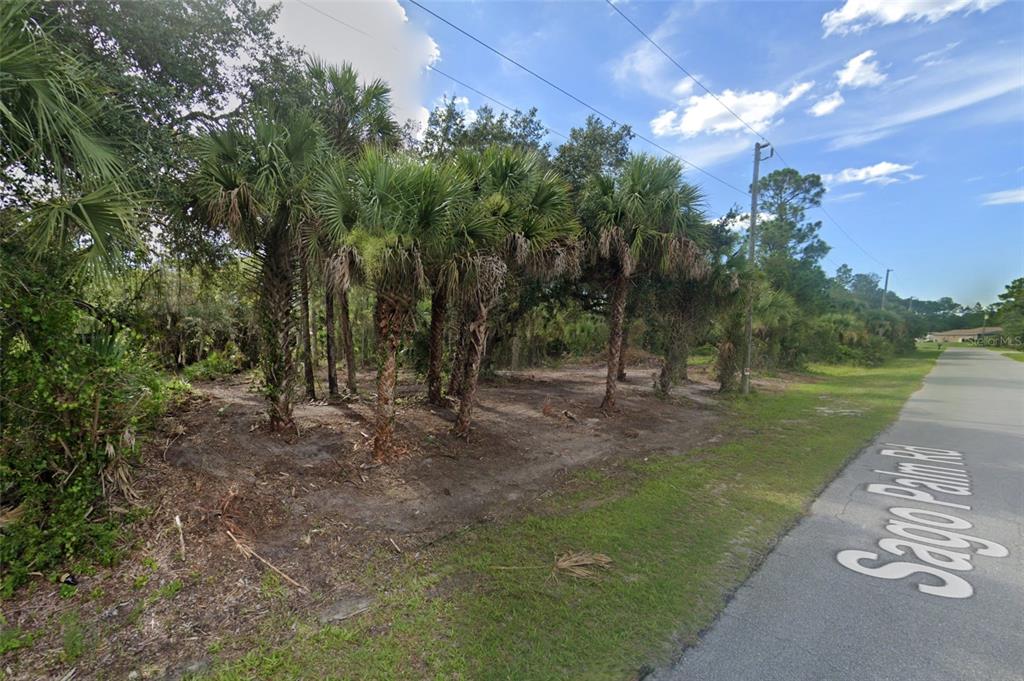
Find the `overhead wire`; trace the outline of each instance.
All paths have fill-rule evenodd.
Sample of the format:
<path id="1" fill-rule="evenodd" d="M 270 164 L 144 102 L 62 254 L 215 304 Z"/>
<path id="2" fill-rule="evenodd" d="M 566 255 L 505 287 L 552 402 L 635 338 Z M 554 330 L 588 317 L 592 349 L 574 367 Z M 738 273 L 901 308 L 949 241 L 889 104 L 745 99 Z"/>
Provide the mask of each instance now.
<path id="1" fill-rule="evenodd" d="M 688 70 L 684 67 L 663 48 L 646 32 L 628 16 L 611 0 L 604 1 L 624 20 L 667 59 L 726 110 L 732 116 L 761 140 L 771 145 L 775 154 L 784 165 L 791 166 L 776 145 L 768 140 L 765 136 L 746 121 Z M 886 265 L 863 246 L 835 219 L 825 206 L 821 205 L 821 210 L 841 232 L 852 243 L 869 258 L 884 268 Z"/>
<path id="2" fill-rule="evenodd" d="M 406 0 L 425 12 L 481 46 L 567 97 L 614 125 L 621 125 L 622 122 L 598 109 L 581 98 L 528 67 L 464 29 L 415 0 Z M 639 139 L 669 155 L 700 172 L 706 176 L 737 192 L 745 195 L 749 193 L 663 146 L 651 139 L 633 130 L 632 134 Z"/>
<path id="3" fill-rule="evenodd" d="M 427 67 L 433 71 L 509 112 L 521 112 L 519 108 L 509 105 L 455 77 L 441 70 L 434 65 Z M 301 4 L 327 18 L 374 41 L 380 41 L 377 37 L 352 24 L 330 14 L 318 8 L 305 0 L 296 0 Z M 566 134 L 544 125 L 545 131 L 563 139 L 570 139 Z M 393 51 L 400 53 L 399 49 L 393 45 L 386 44 Z"/>

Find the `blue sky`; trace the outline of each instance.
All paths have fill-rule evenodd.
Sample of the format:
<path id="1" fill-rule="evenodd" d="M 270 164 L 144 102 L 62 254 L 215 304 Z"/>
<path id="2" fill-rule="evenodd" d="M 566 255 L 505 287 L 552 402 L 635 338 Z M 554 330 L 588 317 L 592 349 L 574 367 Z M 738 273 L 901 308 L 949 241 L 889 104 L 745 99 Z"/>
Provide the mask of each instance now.
<path id="1" fill-rule="evenodd" d="M 826 178 L 828 211 L 860 247 L 822 213 L 823 235 L 833 248 L 824 265 L 830 273 L 843 261 L 858 271 L 893 269 L 892 286 L 902 296 L 933 298 L 949 295 L 964 303 L 991 302 L 1011 279 L 1024 275 L 1024 3 L 995 0 L 931 0 L 926 3 L 896 3 L 885 0 L 835 0 L 827 2 L 619 2 L 618 6 L 691 73 L 773 143 L 792 167 Z M 604 2 L 421 2 L 426 6 L 649 138 L 742 189 L 750 184 L 753 135 L 650 45 Z M 351 60 L 364 75 L 387 78 L 395 90 L 395 105 L 401 117 L 418 119 L 444 95 L 457 97 L 468 112 L 486 101 L 429 69 L 431 64 L 503 102 L 524 109 L 536 105 L 546 126 L 565 134 L 591 111 L 509 64 L 410 3 L 287 0 L 278 28 L 288 39 L 332 61 Z M 709 215 L 721 215 L 734 203 L 747 206 L 750 199 L 692 169 L 688 177 L 706 190 Z M 373 40 L 315 12 L 314 7 L 373 35 Z M 783 166 L 777 157 L 762 166 L 766 172 Z M 637 139 L 635 150 L 662 153 Z"/>

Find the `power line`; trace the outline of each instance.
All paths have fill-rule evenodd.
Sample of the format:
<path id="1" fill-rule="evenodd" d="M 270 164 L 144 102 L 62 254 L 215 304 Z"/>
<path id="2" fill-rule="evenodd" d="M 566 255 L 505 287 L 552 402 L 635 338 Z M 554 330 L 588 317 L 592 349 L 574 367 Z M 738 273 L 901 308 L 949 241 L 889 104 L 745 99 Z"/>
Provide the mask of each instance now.
<path id="1" fill-rule="evenodd" d="M 455 77 L 439 69 L 433 65 L 429 65 L 429 69 L 482 97 L 510 112 L 520 112 L 520 109 L 510 106 Z M 378 40 L 377 37 L 312 5 L 304 0 L 298 0 L 299 3 L 327 18 L 332 20 L 347 28 L 360 34 L 372 40 Z M 544 126 L 545 131 L 567 140 L 568 136 L 554 129 Z M 401 52 L 394 45 L 388 44 L 389 49 L 397 53 Z"/>
<path id="2" fill-rule="evenodd" d="M 868 251 L 846 230 L 842 226 L 831 214 L 825 206 L 821 205 L 820 207 L 823 212 L 844 235 L 867 256 L 883 268 L 887 267 L 886 263 L 884 263 L 877 258 Z"/>
<path id="3" fill-rule="evenodd" d="M 770 142 L 763 135 L 744 120 L 740 116 L 690 72 L 678 62 L 632 20 L 611 0 L 605 0 L 607 4 L 627 22 L 664 56 L 735 118 L 764 142 Z"/>
<path id="4" fill-rule="evenodd" d="M 426 7 L 416 0 L 407 0 L 412 4 L 493 53 L 535 78 L 586 108 L 614 125 L 621 125 L 619 121 L 531 69 L 440 15 Z M 638 138 L 722 184 L 742 194 L 748 193 L 705 169 L 689 161 L 654 141 L 641 134 L 634 131 L 634 136 Z"/>
<path id="5" fill-rule="evenodd" d="M 780 161 L 787 166 L 791 167 L 776 145 L 772 143 L 761 133 L 748 123 L 690 72 L 684 67 L 610 0 L 605 0 L 608 5 L 623 19 L 629 24 L 667 59 L 710 96 L 738 121 L 764 142 L 771 144 Z M 868 251 L 831 215 L 822 204 L 821 208 L 824 213 L 843 234 L 868 257 L 884 268 L 886 265 Z"/>
<path id="6" fill-rule="evenodd" d="M 409 1 L 491 51 L 583 105 L 598 115 L 614 124 L 618 124 L 617 120 L 605 114 L 499 51 L 413 0 Z M 769 141 L 748 124 L 666 52 L 631 20 L 612 4 L 616 11 L 668 59 L 709 94 L 742 123 L 764 141 Z M 505 103 L 432 65 L 431 70 L 510 112 L 516 112 L 521 110 Z M 750 193 L 740 189 L 642 135 L 634 133 L 635 136 L 736 191 L 745 194 Z M 341 19 L 326 12 L 303 0 L 297 1 L 321 15 L 372 40 L 378 40 L 377 37 Z M 871 259 L 883 267 L 887 266 L 864 248 L 828 211 L 825 207 L 821 206 L 823 212 L 847 238 Z M 546 131 L 564 139 L 569 139 L 567 135 L 549 127 L 545 126 Z M 790 165 L 773 143 L 776 154 L 784 164 Z M 392 50 L 398 52 L 396 47 L 389 45 Z"/>

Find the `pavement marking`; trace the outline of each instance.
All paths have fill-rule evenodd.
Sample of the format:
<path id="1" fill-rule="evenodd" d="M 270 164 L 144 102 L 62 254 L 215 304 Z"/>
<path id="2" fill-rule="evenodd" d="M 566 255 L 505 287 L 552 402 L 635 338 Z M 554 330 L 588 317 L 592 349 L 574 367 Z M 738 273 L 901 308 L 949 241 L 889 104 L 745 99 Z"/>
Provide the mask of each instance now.
<path id="1" fill-rule="evenodd" d="M 835 556 L 840 565 L 857 573 L 885 580 L 899 580 L 919 574 L 932 575 L 939 584 L 917 583 L 917 590 L 928 595 L 957 599 L 971 598 L 975 590 L 968 580 L 950 571 L 968 572 L 974 570 L 973 555 L 1002 558 L 1010 554 L 1006 547 L 993 541 L 960 532 L 973 528 L 972 523 L 959 517 L 935 510 L 901 506 L 888 509 L 890 516 L 884 529 L 896 537 L 884 537 L 878 540 L 878 548 L 890 555 L 903 558 L 909 550 L 920 563 L 904 560 L 885 562 L 878 552 L 844 548 Z M 895 471 L 874 469 L 873 473 L 896 478 L 882 483 L 865 483 L 865 490 L 870 493 L 914 502 L 971 511 L 970 505 L 939 499 L 936 494 L 958 497 L 973 496 L 971 482 L 961 452 L 913 445 L 885 443 L 878 455 L 911 460 L 895 462 Z M 870 566 L 863 561 L 881 561 L 880 565 Z"/>

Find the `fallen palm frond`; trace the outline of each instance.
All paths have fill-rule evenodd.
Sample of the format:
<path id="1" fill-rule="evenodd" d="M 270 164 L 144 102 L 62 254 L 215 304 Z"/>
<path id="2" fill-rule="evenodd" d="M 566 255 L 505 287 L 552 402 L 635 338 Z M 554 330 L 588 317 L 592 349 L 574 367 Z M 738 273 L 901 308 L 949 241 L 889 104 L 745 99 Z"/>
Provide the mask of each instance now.
<path id="1" fill-rule="evenodd" d="M 569 552 L 555 558 L 555 562 L 551 567 L 551 577 L 556 577 L 561 573 L 574 577 L 584 579 L 592 579 L 596 577 L 596 569 L 610 569 L 613 560 L 605 554 L 584 552 Z M 548 569 L 547 566 L 491 566 L 491 569 L 500 570 L 527 570 Z"/>
<path id="2" fill-rule="evenodd" d="M 582 552 L 570 552 L 556 558 L 552 571 L 556 575 L 562 572 L 570 576 L 586 579 L 593 579 L 596 575 L 595 569 L 609 569 L 613 560 L 606 554 Z"/>

